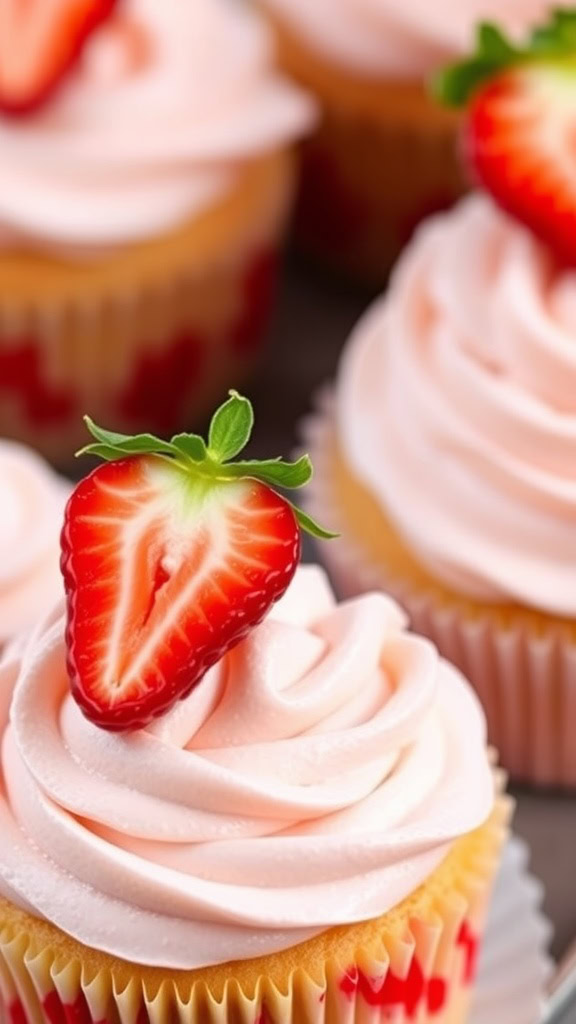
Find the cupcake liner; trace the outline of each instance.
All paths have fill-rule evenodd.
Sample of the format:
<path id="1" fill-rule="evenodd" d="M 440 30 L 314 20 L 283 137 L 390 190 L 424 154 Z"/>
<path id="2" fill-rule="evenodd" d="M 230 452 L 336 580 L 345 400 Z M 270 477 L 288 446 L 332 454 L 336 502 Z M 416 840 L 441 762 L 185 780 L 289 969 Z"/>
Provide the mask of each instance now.
<path id="1" fill-rule="evenodd" d="M 576 719 L 576 642 L 560 627 L 551 626 L 538 634 L 523 623 L 507 626 L 480 611 L 476 618 L 467 618 L 464 607 L 443 605 L 434 593 L 416 591 L 411 583 L 387 573 L 384 565 L 370 563 L 361 543 L 338 518 L 338 510 L 331 486 L 330 453 L 335 441 L 331 395 L 327 391 L 319 398 L 318 415 L 310 418 L 304 426 L 305 439 L 314 461 L 315 475 L 308 496 L 308 510 L 342 534 L 337 541 L 322 546 L 322 555 L 341 598 L 376 589 L 384 589 L 399 601 L 407 611 L 414 630 L 429 637 L 445 657 L 459 668 L 477 691 L 487 717 L 490 740 L 498 750 L 503 765 L 514 779 L 542 786 L 576 787 L 576 748 L 573 737 L 573 724 Z"/>
<path id="2" fill-rule="evenodd" d="M 235 977 L 235 964 L 229 964 L 218 991 L 196 971 L 192 980 L 186 980 L 186 972 L 156 972 L 152 980 L 145 970 L 101 957 L 97 959 L 79 944 L 62 945 L 54 928 L 54 942 L 43 941 L 38 921 L 24 913 L 3 913 L 0 901 L 0 1017 L 13 1024 L 163 1024 L 176 1021 L 189 1024 L 377 1024 L 384 1018 L 397 1024 L 465 1024 L 492 884 L 511 811 L 510 801 L 499 796 L 492 818 L 477 834 L 462 860 L 455 863 L 452 889 L 433 894 L 429 902 L 407 903 L 403 912 L 388 928 L 386 920 L 370 945 L 358 947 L 344 960 L 341 956 L 316 963 L 314 976 L 304 969 L 290 968 L 282 982 L 254 969 L 251 984 Z M 503 776 L 496 772 L 496 786 L 503 789 Z"/>
<path id="3" fill-rule="evenodd" d="M 543 886 L 528 873 L 528 846 L 518 838 L 512 838 L 506 848 L 494 893 L 481 956 L 470 1024 L 536 1024 L 541 1018 L 544 1007 L 546 986 L 552 974 L 553 964 L 547 953 L 552 933 L 550 922 L 542 915 Z"/>
<path id="4" fill-rule="evenodd" d="M 369 79 L 332 64 L 311 50 L 282 23 L 273 19 L 278 39 L 281 66 L 321 100 L 322 118 L 316 133 L 304 143 L 302 180 L 296 220 L 296 235 L 303 249 L 316 259 L 372 288 L 382 284 L 394 261 L 421 219 L 453 204 L 467 187 L 457 152 L 459 117 L 433 100 L 422 81 Z"/>
<path id="5" fill-rule="evenodd" d="M 19 255 L 0 257 L 0 433 L 28 442 L 58 461 L 69 458 L 86 436 L 80 418 L 87 412 L 109 428 L 129 433 L 144 429 L 167 433 L 198 423 L 229 387 L 239 385 L 258 354 L 274 296 L 279 246 L 292 193 L 294 163 L 287 153 L 245 172 L 244 188 L 202 219 L 184 227 L 180 233 L 121 254 L 79 264 Z"/>

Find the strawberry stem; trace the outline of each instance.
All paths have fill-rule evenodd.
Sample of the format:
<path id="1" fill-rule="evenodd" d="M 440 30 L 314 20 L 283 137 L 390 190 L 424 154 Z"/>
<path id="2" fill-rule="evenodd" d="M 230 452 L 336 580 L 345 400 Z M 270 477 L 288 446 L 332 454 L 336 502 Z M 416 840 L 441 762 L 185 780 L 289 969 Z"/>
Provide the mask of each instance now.
<path id="1" fill-rule="evenodd" d="M 280 488 L 290 490 L 302 488 L 311 480 L 313 473 L 312 462 L 307 454 L 292 462 L 281 459 L 231 461 L 243 451 L 251 438 L 254 422 L 253 407 L 249 400 L 235 391 L 230 391 L 227 401 L 215 412 L 210 424 L 207 444 L 200 435 L 183 433 L 175 435 L 168 441 L 147 433 L 127 435 L 100 428 L 88 415 L 83 420 L 94 441 L 77 452 L 77 457 L 85 454 L 99 457 L 106 461 L 114 461 L 128 457 L 149 456 L 167 460 L 175 464 L 188 475 L 198 480 L 203 479 L 207 485 L 253 478 L 275 489 Z M 338 535 L 325 529 L 302 510 L 289 502 L 301 529 L 317 538 L 330 539 Z"/>

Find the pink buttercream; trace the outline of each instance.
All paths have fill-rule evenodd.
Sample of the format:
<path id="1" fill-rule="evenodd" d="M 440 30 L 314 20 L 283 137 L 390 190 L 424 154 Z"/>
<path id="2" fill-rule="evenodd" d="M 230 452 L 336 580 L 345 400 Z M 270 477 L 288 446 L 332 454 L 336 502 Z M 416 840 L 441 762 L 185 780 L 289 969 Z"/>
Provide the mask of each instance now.
<path id="1" fill-rule="evenodd" d="M 475 26 L 479 20 L 493 19 L 500 25 L 518 35 L 547 14 L 550 8 L 549 0 L 261 0 L 305 39 L 312 48 L 329 59 L 360 73 L 419 78 L 429 74 L 444 62 L 468 50 L 472 43 Z M 559 0 L 554 7 L 571 6 L 571 0 Z"/>
<path id="2" fill-rule="evenodd" d="M 473 694 L 458 673 L 441 660 L 431 643 L 406 632 L 403 615 L 393 602 L 377 593 L 337 606 L 320 569 L 300 569 L 288 593 L 259 628 L 209 672 L 192 694 L 146 731 L 121 736 L 101 731 L 84 719 L 67 690 L 62 620 L 53 619 L 30 643 L 21 666 L 17 658 L 3 665 L 0 691 L 3 779 L 0 788 L 0 893 L 91 946 L 134 961 L 187 969 L 272 952 L 295 944 L 335 924 L 358 921 L 387 911 L 418 886 L 439 864 L 453 840 L 484 822 L 493 806 L 493 785 L 485 749 L 484 718 Z"/>
<path id="3" fill-rule="evenodd" d="M 105 246 L 147 239 L 201 213 L 233 186 L 242 163 L 291 143 L 309 127 L 314 116 L 311 101 L 273 72 L 274 51 L 267 28 L 237 0 L 123 0 L 116 15 L 91 38 L 81 65 L 54 99 L 36 114 L 19 120 L 0 119 L 0 246 L 29 241 L 38 246 Z"/>
<path id="4" fill-rule="evenodd" d="M 32 450 L 14 442 L 0 441 L 0 644 L 35 626 L 37 621 L 64 592 L 59 568 L 59 536 L 68 488 Z"/>
<path id="5" fill-rule="evenodd" d="M 433 573 L 466 596 L 494 601 L 512 600 L 556 615 L 576 616 L 576 275 L 553 267 L 545 251 L 529 233 L 503 215 L 486 197 L 472 196 L 451 213 L 429 221 L 404 256 L 388 296 L 378 301 L 352 337 L 341 369 L 337 401 L 338 432 L 348 463 L 385 509 L 416 554 Z"/>

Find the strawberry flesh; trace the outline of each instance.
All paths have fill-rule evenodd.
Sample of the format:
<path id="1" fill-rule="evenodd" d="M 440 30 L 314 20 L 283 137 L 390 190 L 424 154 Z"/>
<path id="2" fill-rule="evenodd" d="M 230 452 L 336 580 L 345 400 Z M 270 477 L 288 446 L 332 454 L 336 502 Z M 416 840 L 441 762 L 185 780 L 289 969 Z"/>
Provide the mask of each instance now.
<path id="1" fill-rule="evenodd" d="M 475 176 L 503 209 L 525 225 L 550 247 L 559 261 L 576 265 L 576 64 L 567 66 L 534 64 L 513 69 L 497 77 L 478 92 L 471 104 L 465 138 L 465 148 Z"/>
<path id="2" fill-rule="evenodd" d="M 120 459 L 98 467 L 79 484 L 68 503 L 62 537 L 62 567 L 67 593 L 67 633 L 68 667 L 73 695 L 87 717 L 99 727 L 113 731 L 141 728 L 177 701 L 187 696 L 208 669 L 257 624 L 286 589 L 296 569 L 300 551 L 300 532 L 292 506 L 266 484 L 254 479 L 217 481 L 190 476 L 177 464 L 150 454 Z"/>
<path id="3" fill-rule="evenodd" d="M 80 58 L 85 45 L 91 35 L 111 14 L 118 0 L 0 0 L 0 114 L 19 116 L 29 114 L 47 102 Z"/>

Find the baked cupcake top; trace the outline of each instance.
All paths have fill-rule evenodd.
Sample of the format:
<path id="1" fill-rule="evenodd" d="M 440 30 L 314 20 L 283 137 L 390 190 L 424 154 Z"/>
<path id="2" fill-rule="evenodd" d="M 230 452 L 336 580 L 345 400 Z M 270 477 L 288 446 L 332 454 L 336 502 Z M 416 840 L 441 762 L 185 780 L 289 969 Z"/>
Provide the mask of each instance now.
<path id="1" fill-rule="evenodd" d="M 90 449 L 108 460 L 77 486 L 67 505 L 61 546 L 68 607 L 36 631 L 22 657 L 14 651 L 0 667 L 0 729 L 2 760 L 0 795 L 0 894 L 91 947 L 145 965 L 187 969 L 284 950 L 335 925 L 373 919 L 398 904 L 436 869 L 456 839 L 487 821 L 495 796 L 481 709 L 464 680 L 427 641 L 408 633 L 400 608 L 377 593 L 338 606 L 320 569 L 297 567 L 300 528 L 323 532 L 270 487 L 270 482 L 300 487 L 310 475 L 309 461 L 231 462 L 249 435 L 251 409 L 234 394 L 212 421 L 208 447 L 195 435 L 180 435 L 168 443 L 146 435 L 127 439 L 92 427 L 98 442 Z"/>
<path id="2" fill-rule="evenodd" d="M 305 40 L 312 49 L 353 72 L 370 75 L 415 78 L 424 78 L 449 58 L 463 52 L 469 44 L 473 27 L 480 18 L 496 17 L 515 34 L 548 10 L 550 5 L 546 0 L 412 0 L 274 0 L 264 0 L 265 5 Z M 554 7 L 563 6 L 561 0 Z"/>
<path id="3" fill-rule="evenodd" d="M 489 198 L 475 194 L 452 212 L 435 218 L 423 227 L 402 260 L 387 296 L 379 300 L 354 332 L 341 365 L 337 391 L 338 435 L 350 467 L 394 521 L 411 548 L 432 572 L 464 595 L 491 601 L 514 601 L 555 614 L 576 617 L 576 592 L 573 584 L 576 565 L 576 272 L 557 268 L 549 252 L 530 233 L 499 210 Z"/>
<path id="4" fill-rule="evenodd" d="M 31 449 L 11 441 L 0 441 L 0 646 L 35 625 L 38 618 L 47 612 L 63 593 L 62 579 L 59 569 L 59 535 L 64 507 L 70 489 Z"/>
<path id="5" fill-rule="evenodd" d="M 40 106 L 19 116 L 0 115 L 0 248 L 27 243 L 35 247 L 83 249 L 142 241 L 173 229 L 207 208 L 232 188 L 242 164 L 292 142 L 306 130 L 313 120 L 312 102 L 273 72 L 274 50 L 266 27 L 236 0 L 161 0 L 120 0 L 84 43 L 81 55 L 57 88 Z"/>

